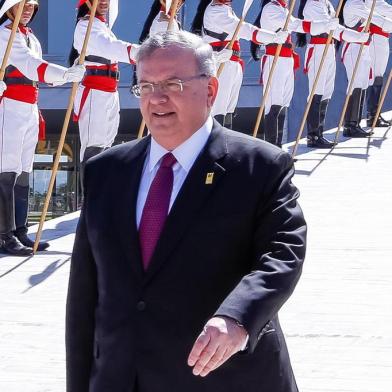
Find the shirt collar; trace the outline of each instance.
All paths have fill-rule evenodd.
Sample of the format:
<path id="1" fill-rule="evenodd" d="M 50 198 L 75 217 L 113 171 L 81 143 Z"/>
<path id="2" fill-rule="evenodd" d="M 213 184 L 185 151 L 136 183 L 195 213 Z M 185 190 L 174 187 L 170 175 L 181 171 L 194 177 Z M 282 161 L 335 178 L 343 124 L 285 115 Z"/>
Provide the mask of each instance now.
<path id="1" fill-rule="evenodd" d="M 213 121 L 210 115 L 207 120 L 200 129 L 195 132 L 195 133 L 179 146 L 172 151 L 171 152 L 175 157 L 180 166 L 188 173 L 196 159 L 205 145 L 212 131 Z M 152 172 L 162 157 L 170 151 L 167 150 L 155 141 L 155 139 L 151 136 L 151 143 L 149 155 L 149 171 Z"/>

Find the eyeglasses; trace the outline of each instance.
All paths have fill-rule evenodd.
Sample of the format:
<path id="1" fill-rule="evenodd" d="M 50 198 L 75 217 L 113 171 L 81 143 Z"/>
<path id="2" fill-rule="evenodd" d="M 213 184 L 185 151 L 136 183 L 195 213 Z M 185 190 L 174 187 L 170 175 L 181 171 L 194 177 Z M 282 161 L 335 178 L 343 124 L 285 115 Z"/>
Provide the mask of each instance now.
<path id="1" fill-rule="evenodd" d="M 138 98 L 145 97 L 155 92 L 157 88 L 166 93 L 174 93 L 183 92 L 184 87 L 184 83 L 197 79 L 207 77 L 207 74 L 200 74 L 184 79 L 170 79 L 164 80 L 160 82 L 154 83 L 146 82 L 142 82 L 133 86 L 131 90 L 132 90 L 133 94 Z"/>

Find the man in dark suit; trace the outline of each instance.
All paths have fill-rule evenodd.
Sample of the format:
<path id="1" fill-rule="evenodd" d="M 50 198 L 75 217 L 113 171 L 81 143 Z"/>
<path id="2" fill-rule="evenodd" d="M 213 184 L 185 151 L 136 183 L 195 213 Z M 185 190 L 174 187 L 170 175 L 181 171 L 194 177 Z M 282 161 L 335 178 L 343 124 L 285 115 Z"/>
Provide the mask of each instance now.
<path id="1" fill-rule="evenodd" d="M 273 145 L 223 128 L 209 116 L 217 91 L 216 68 L 211 48 L 199 38 L 187 32 L 158 33 L 144 42 L 138 53 L 138 84 L 134 88 L 134 94 L 140 97 L 141 110 L 150 132 L 149 137 L 115 147 L 90 160 L 86 167 L 85 184 L 86 194 L 76 235 L 71 267 L 66 318 L 67 392 L 295 392 L 297 388 L 277 313 L 293 291 L 300 276 L 305 252 L 306 224 L 297 201 L 298 191 L 291 182 L 294 171 L 291 157 Z"/>

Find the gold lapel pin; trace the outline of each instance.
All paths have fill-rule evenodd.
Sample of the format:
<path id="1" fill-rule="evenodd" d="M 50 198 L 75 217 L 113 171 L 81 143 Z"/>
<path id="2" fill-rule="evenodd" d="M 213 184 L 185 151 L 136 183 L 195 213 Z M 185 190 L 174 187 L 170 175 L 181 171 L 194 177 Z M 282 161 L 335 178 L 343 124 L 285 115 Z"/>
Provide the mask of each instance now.
<path id="1" fill-rule="evenodd" d="M 213 182 L 214 174 L 212 171 L 211 173 L 207 173 L 205 183 L 207 185 L 211 185 Z"/>

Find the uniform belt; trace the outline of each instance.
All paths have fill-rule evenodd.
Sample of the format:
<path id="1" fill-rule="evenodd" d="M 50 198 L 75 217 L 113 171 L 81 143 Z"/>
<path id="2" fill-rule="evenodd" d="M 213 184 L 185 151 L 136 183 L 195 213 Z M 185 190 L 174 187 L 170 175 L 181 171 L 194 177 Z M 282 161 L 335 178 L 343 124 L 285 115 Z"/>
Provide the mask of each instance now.
<path id="1" fill-rule="evenodd" d="M 4 82 L 8 85 L 26 85 L 30 86 L 37 87 L 38 83 L 35 81 L 33 81 L 25 77 L 21 78 L 17 77 L 9 77 L 11 78 L 6 77 L 4 80 Z"/>
<path id="2" fill-rule="evenodd" d="M 328 39 L 328 37 L 312 36 L 310 40 L 310 44 L 326 44 Z M 331 43 L 333 41 L 332 39 Z"/>
<path id="3" fill-rule="evenodd" d="M 108 77 L 114 79 L 118 81 L 120 76 L 120 72 L 118 71 L 109 70 L 101 69 L 91 69 L 87 68 L 86 73 L 87 76 L 103 76 Z"/>
<path id="4" fill-rule="evenodd" d="M 283 48 L 292 49 L 293 47 L 294 46 L 290 43 L 286 43 L 282 44 L 282 50 Z M 276 49 L 278 46 L 278 44 L 269 44 L 265 46 L 267 47 L 265 48 L 272 48 Z"/>
<path id="5" fill-rule="evenodd" d="M 215 52 L 219 52 L 223 50 L 225 48 L 222 46 L 212 46 L 213 51 Z M 232 55 L 234 56 L 241 57 L 241 51 L 237 50 L 232 50 Z"/>
<path id="6" fill-rule="evenodd" d="M 225 41 L 228 36 L 228 34 L 224 32 L 220 33 L 217 33 L 207 29 L 204 26 L 203 28 L 203 33 L 211 37 L 220 41 Z"/>
<path id="7" fill-rule="evenodd" d="M 313 35 L 312 38 L 314 37 L 317 38 L 328 38 L 328 34 L 327 33 L 323 33 L 318 35 Z"/>
<path id="8" fill-rule="evenodd" d="M 382 28 L 376 25 L 372 24 L 370 26 L 370 30 L 369 30 L 371 34 L 374 34 L 383 36 L 387 38 L 389 38 L 389 36 L 390 34 L 382 29 Z"/>
<path id="9" fill-rule="evenodd" d="M 279 57 L 293 57 L 293 49 L 290 47 L 285 47 L 284 44 L 280 52 Z M 266 54 L 269 55 L 275 55 L 275 54 L 277 50 L 277 45 L 267 45 L 266 48 Z"/>
<path id="10" fill-rule="evenodd" d="M 107 59 L 103 57 L 91 55 L 87 56 L 86 56 L 85 60 L 91 62 L 93 62 L 107 65 L 111 65 L 111 60 Z"/>

